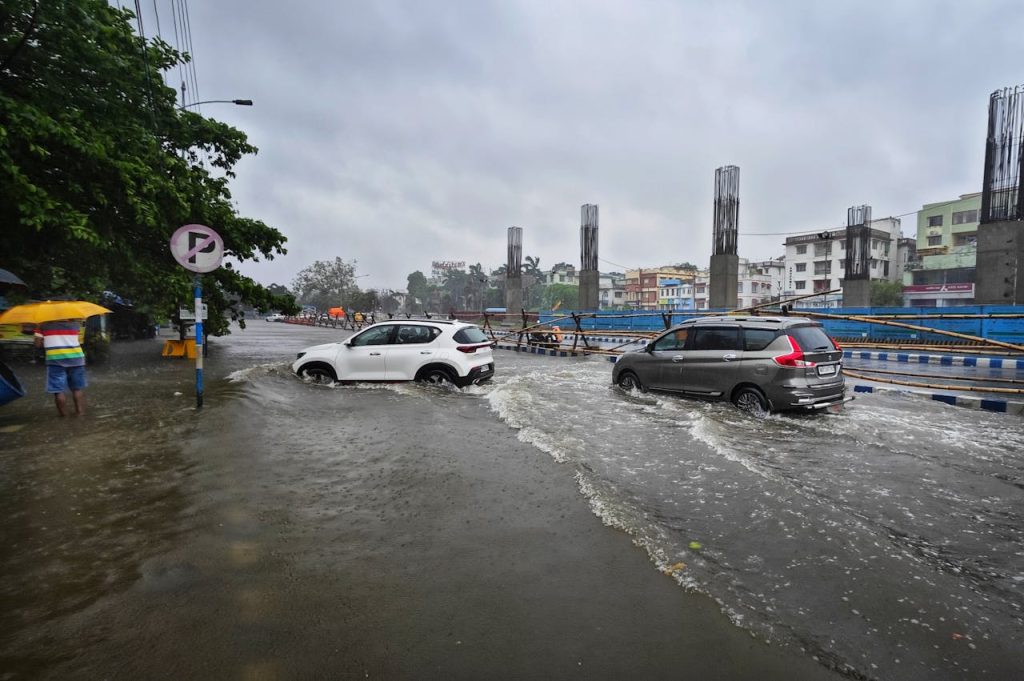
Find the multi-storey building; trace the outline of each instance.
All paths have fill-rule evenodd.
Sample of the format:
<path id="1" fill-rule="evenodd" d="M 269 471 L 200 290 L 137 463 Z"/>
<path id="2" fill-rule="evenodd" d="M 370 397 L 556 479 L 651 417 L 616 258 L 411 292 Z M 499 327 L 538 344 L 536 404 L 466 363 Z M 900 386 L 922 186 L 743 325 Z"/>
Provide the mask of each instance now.
<path id="1" fill-rule="evenodd" d="M 918 213 L 916 243 L 917 258 L 903 276 L 905 302 L 911 306 L 922 307 L 940 307 L 973 304 L 975 295 L 974 283 L 976 277 L 977 233 L 982 193 L 963 194 L 956 200 L 927 204 Z"/>
<path id="2" fill-rule="evenodd" d="M 599 273 L 599 305 L 601 309 L 621 309 L 626 307 L 625 296 L 625 275 L 617 272 Z"/>
<path id="3" fill-rule="evenodd" d="M 626 307 L 645 310 L 659 310 L 659 294 L 660 282 L 666 279 L 677 279 L 692 283 L 696 274 L 696 269 L 671 266 L 663 266 L 626 271 L 625 291 Z"/>
<path id="4" fill-rule="evenodd" d="M 785 265 L 783 257 L 764 261 L 752 262 L 745 258 L 739 258 L 737 288 L 737 300 L 734 309 L 743 309 L 770 302 L 779 297 L 784 277 Z M 694 309 L 705 310 L 709 308 L 709 274 L 706 270 L 696 276 L 694 284 Z"/>
<path id="5" fill-rule="evenodd" d="M 541 283 L 546 285 L 555 284 L 564 284 L 578 286 L 579 282 L 578 273 L 576 269 L 573 265 L 565 263 L 558 263 L 551 270 L 541 273 Z"/>
<path id="6" fill-rule="evenodd" d="M 694 286 L 693 281 L 677 279 L 664 279 L 659 282 L 658 309 L 663 310 L 695 310 L 694 295 Z"/>
<path id="7" fill-rule="evenodd" d="M 785 278 L 785 261 L 784 256 L 764 261 L 749 262 L 741 258 L 739 265 L 738 298 L 738 308 L 744 308 L 777 300 L 782 294 Z"/>
<path id="8" fill-rule="evenodd" d="M 819 297 L 806 299 L 800 302 L 801 307 L 842 307 L 842 291 L 825 295 L 828 291 L 842 288 L 845 269 L 846 247 L 845 228 L 795 235 L 785 240 L 785 278 L 782 289 L 782 296 L 787 297 L 821 293 Z M 897 282 L 901 280 L 902 272 L 899 262 L 900 219 L 892 217 L 871 221 L 870 241 L 868 254 L 870 279 Z"/>

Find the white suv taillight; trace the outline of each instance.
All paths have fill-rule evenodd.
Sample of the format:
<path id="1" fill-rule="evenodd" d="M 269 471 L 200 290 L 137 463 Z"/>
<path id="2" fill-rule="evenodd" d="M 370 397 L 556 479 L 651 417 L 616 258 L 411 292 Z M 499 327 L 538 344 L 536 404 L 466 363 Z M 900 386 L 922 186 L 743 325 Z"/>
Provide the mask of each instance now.
<path id="1" fill-rule="evenodd" d="M 474 353 L 479 349 L 492 346 L 490 342 L 486 342 L 488 343 L 483 343 L 471 345 L 458 345 L 456 348 L 458 351 L 469 354 Z"/>
<path id="2" fill-rule="evenodd" d="M 777 365 L 787 367 L 812 367 L 817 366 L 815 362 L 805 360 L 805 355 L 796 340 L 788 335 L 784 335 L 790 345 L 791 352 L 785 354 L 774 356 L 772 359 Z"/>

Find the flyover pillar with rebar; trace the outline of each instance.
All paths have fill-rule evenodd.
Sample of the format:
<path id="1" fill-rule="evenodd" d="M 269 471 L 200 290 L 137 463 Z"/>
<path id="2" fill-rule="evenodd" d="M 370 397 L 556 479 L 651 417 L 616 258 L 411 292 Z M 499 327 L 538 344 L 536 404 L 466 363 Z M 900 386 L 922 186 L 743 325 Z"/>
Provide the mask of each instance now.
<path id="1" fill-rule="evenodd" d="M 505 283 L 506 314 L 518 314 L 523 308 L 522 267 L 522 227 L 513 226 L 508 228 L 508 238 Z"/>
<path id="2" fill-rule="evenodd" d="M 738 266 L 739 262 L 737 248 L 739 199 L 739 167 L 730 165 L 718 168 L 715 172 L 715 198 L 714 202 L 713 251 L 710 262 L 709 307 L 721 309 L 735 309 L 738 304 Z"/>
<path id="3" fill-rule="evenodd" d="M 990 97 L 989 113 L 981 212 L 977 234 L 975 303 L 985 305 L 1024 305 L 1024 283 L 1021 279 L 1024 262 L 1024 85 L 995 92 Z"/>
<path id="4" fill-rule="evenodd" d="M 581 266 L 579 288 L 579 309 L 584 310 L 597 310 L 599 306 L 599 296 L 600 276 L 598 266 L 598 204 L 584 204 L 581 208 L 581 226 L 580 230 Z"/>
<path id="5" fill-rule="evenodd" d="M 845 231 L 846 248 L 843 285 L 843 307 L 869 307 L 871 302 L 870 260 L 871 256 L 870 246 L 871 242 L 871 205 L 861 205 L 848 208 L 846 233 Z"/>

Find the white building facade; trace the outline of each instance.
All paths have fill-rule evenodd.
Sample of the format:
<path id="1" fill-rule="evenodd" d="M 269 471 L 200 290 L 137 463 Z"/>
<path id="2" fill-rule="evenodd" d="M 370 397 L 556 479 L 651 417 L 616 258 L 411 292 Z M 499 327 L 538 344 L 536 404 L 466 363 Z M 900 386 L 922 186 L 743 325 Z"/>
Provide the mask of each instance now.
<path id="1" fill-rule="evenodd" d="M 798 306 L 812 308 L 816 307 L 825 308 L 841 307 L 843 299 L 841 292 L 825 295 L 826 290 L 841 289 L 845 272 L 846 244 L 844 228 L 815 232 L 788 237 L 785 242 L 785 274 L 781 295 L 786 298 L 821 292 L 821 296 L 800 301 Z M 870 222 L 869 269 L 871 279 L 897 282 L 902 280 L 902 267 L 899 261 L 900 219 L 889 217 Z"/>
<path id="2" fill-rule="evenodd" d="M 602 309 L 621 309 L 626 307 L 625 274 L 611 271 L 611 273 L 599 273 L 599 307 Z"/>

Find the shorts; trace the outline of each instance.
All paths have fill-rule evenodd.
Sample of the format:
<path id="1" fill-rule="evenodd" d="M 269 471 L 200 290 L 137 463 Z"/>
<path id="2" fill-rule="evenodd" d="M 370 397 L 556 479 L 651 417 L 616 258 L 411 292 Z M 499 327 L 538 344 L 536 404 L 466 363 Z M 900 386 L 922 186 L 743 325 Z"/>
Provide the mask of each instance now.
<path id="1" fill-rule="evenodd" d="M 75 391 L 84 389 L 87 385 L 86 375 L 84 366 L 80 366 L 66 367 L 58 365 L 46 365 L 47 379 L 46 392 L 53 394 L 57 394 L 62 393 L 69 389 Z"/>

